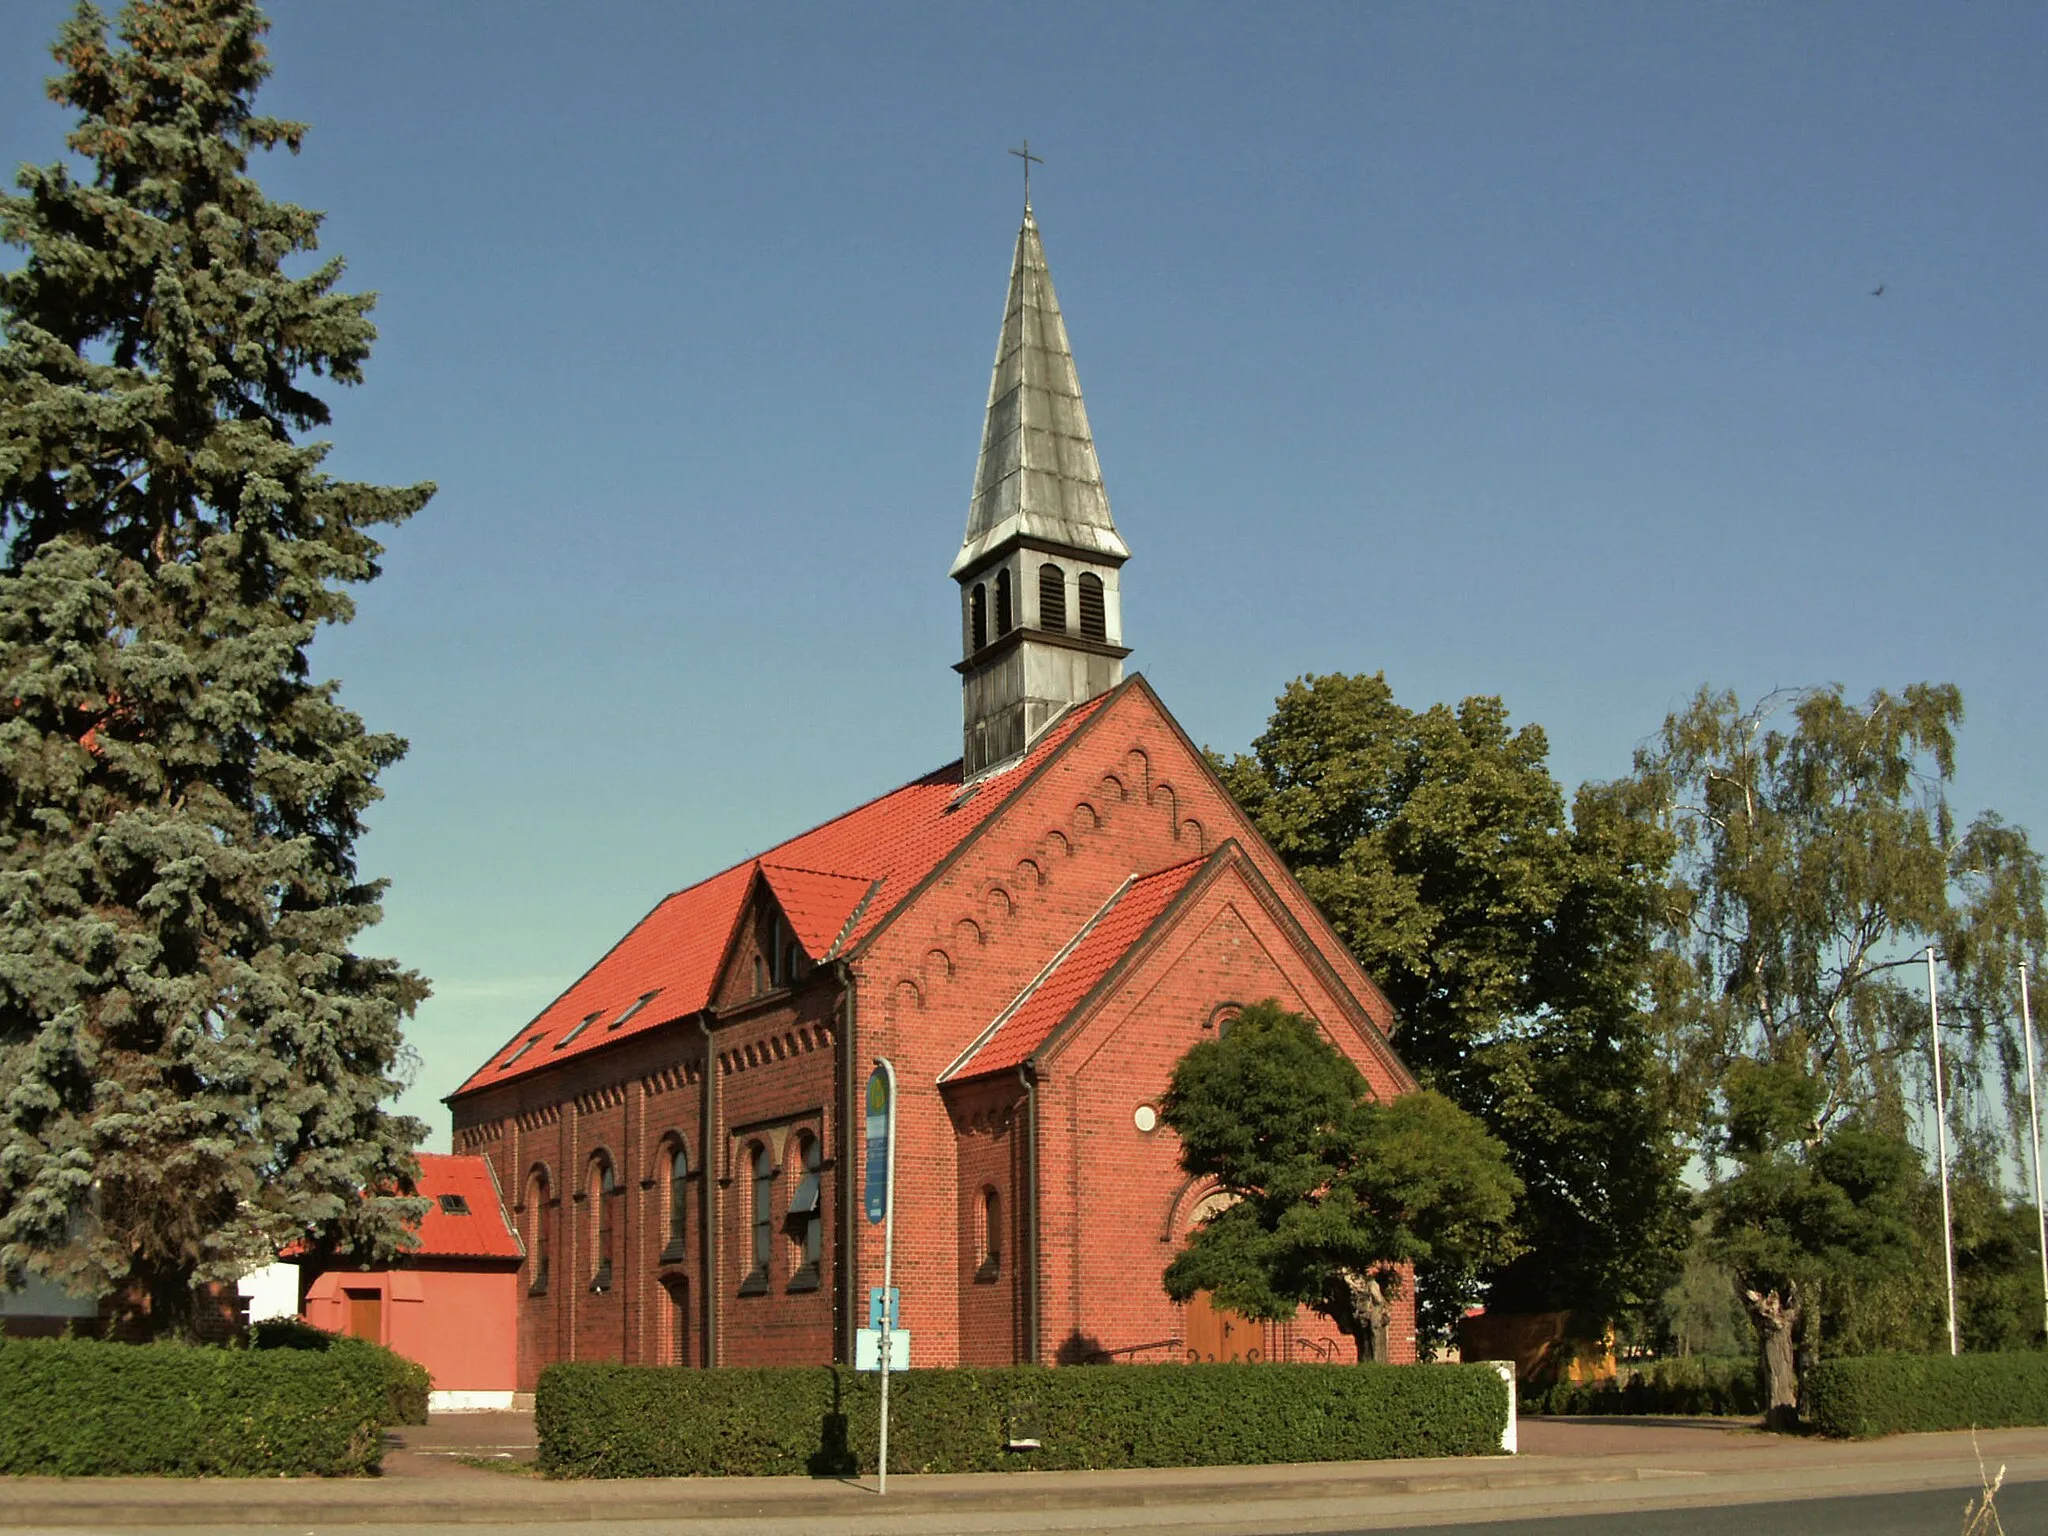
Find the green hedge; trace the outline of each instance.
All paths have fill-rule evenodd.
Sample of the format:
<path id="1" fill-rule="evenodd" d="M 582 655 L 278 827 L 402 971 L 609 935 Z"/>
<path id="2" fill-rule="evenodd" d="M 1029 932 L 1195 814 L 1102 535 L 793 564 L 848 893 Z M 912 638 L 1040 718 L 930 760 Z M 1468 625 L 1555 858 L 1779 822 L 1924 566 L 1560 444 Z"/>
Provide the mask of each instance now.
<path id="1" fill-rule="evenodd" d="M 1508 1407 L 1499 1376 L 1487 1366 L 1213 1365 L 915 1370 L 892 1376 L 890 1470 L 901 1473 L 1183 1466 L 1487 1454 L 1498 1451 Z M 839 1367 L 703 1370 L 563 1363 L 543 1371 L 535 1400 L 542 1469 L 556 1476 L 842 1475 L 875 1467 L 878 1378 Z M 1007 1450 L 1011 1436 L 1040 1440 L 1039 1450 Z"/>
<path id="2" fill-rule="evenodd" d="M 0 1342 L 0 1475 L 344 1475 L 376 1470 L 381 1459 L 380 1400 L 361 1373 L 322 1353 L 63 1339 Z"/>
<path id="3" fill-rule="evenodd" d="M 1764 1394 L 1757 1359 L 1747 1356 L 1692 1356 L 1626 1369 L 1618 1382 L 1582 1385 L 1563 1383 L 1525 1393 L 1521 1406 L 1526 1413 L 1569 1415 L 1749 1415 L 1763 1412 Z"/>
<path id="4" fill-rule="evenodd" d="M 1875 1356 L 1822 1361 L 1806 1373 L 1803 1384 L 1810 1404 L 1809 1422 L 1821 1433 L 1859 1439 L 1902 1432 L 2048 1425 L 2048 1353 L 2025 1353 Z"/>
<path id="5" fill-rule="evenodd" d="M 336 1335 L 295 1319 L 276 1319 L 252 1325 L 247 1335 L 250 1347 L 260 1350 L 302 1350 L 325 1354 L 332 1363 L 348 1372 L 382 1404 L 381 1417 L 385 1425 L 425 1425 L 432 1377 L 424 1367 L 372 1341 Z"/>

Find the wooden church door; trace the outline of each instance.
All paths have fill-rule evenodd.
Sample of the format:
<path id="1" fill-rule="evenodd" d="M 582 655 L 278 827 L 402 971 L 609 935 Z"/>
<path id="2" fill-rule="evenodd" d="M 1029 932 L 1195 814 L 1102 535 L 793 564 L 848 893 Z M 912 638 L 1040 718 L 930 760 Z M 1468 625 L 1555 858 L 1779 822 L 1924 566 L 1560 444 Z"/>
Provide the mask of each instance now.
<path id="1" fill-rule="evenodd" d="M 1256 1361 L 1263 1358 L 1262 1343 L 1263 1327 L 1259 1322 L 1218 1306 L 1209 1292 L 1199 1292 L 1186 1303 L 1185 1356 L 1189 1362 Z"/>

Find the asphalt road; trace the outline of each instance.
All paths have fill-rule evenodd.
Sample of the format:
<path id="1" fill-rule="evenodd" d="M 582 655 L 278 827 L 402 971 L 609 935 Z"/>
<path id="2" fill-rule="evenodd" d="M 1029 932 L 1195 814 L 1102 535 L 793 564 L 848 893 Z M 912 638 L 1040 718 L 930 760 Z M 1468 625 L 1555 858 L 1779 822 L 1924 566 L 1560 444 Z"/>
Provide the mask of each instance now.
<path id="1" fill-rule="evenodd" d="M 1409 1527 L 1468 1536 L 1725 1536 L 1959 1536 L 1964 1527 L 1964 1505 L 1974 1496 L 1966 1489 L 1920 1492 L 1604 1514 L 1573 1515 L 1527 1520 Z M 2048 1481 L 2008 1485 L 1997 1494 L 1996 1507 L 2007 1536 L 2029 1536 L 2048 1531 Z M 1386 1528 L 1355 1536 L 1388 1536 Z"/>

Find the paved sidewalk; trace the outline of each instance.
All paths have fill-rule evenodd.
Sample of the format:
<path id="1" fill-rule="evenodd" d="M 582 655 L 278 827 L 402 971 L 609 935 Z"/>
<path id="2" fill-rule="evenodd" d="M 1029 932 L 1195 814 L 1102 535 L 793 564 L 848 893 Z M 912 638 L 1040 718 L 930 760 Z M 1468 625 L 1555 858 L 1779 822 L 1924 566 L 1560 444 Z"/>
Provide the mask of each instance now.
<path id="1" fill-rule="evenodd" d="M 1399 1528 L 1547 1514 L 1728 1504 L 1841 1494 L 1975 1487 L 1979 1463 L 1968 1434 L 1913 1436 L 1853 1444 L 1767 1435 L 1717 1421 L 1525 1420 L 1522 1457 L 1110 1472 L 897 1476 L 884 1500 L 866 1483 L 795 1478 L 558 1482 L 484 1469 L 357 1480 L 0 1479 L 0 1529 L 186 1531 L 197 1527 L 360 1536 L 460 1525 L 467 1536 L 532 1529 L 558 1536 L 635 1521 L 634 1536 L 735 1536 L 741 1532 L 860 1536 L 870 1533 L 965 1533 L 1196 1530 L 1207 1536 Z M 1988 1432 L 1976 1438 L 1990 1471 L 2005 1466 L 2008 1481 L 2048 1480 L 2048 1430 Z M 460 1424 L 437 1421 L 409 1455 L 428 1456 L 461 1440 L 477 1448 L 515 1445 L 504 1415 Z"/>

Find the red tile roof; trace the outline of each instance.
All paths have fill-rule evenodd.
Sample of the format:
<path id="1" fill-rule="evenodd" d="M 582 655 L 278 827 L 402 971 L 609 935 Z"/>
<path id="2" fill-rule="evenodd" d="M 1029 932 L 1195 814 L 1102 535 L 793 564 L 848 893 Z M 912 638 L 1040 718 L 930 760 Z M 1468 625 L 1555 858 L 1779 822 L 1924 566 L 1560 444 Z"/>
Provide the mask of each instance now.
<path id="1" fill-rule="evenodd" d="M 1112 693 L 1075 708 L 1042 737 L 1017 766 L 986 776 L 964 791 L 958 761 L 664 899 L 596 964 L 457 1089 L 453 1097 L 512 1080 L 569 1058 L 705 1009 L 756 869 L 760 869 L 813 961 L 847 951 L 870 933 L 914 888 L 1003 804 L 1024 775 L 1055 752 Z"/>
<path id="2" fill-rule="evenodd" d="M 1131 879 L 1118 889 L 1012 1005 L 994 1023 L 988 1033 L 941 1077 L 947 1079 L 973 1077 L 1016 1068 L 1042 1046 L 1121 959 L 1144 936 L 1172 902 L 1204 868 L 1221 856 L 1220 852 Z"/>
<path id="3" fill-rule="evenodd" d="M 408 1253 L 408 1258 L 522 1258 L 524 1248 L 510 1225 L 488 1160 L 484 1157 L 420 1153 L 421 1176 L 415 1190 L 431 1202 L 420 1226 L 420 1247 Z M 452 1211 L 447 1207 L 450 1196 L 462 1208 Z"/>
<path id="4" fill-rule="evenodd" d="M 819 960 L 830 957 L 847 925 L 877 882 L 871 878 L 794 868 L 762 861 L 761 872 L 806 954 Z"/>

